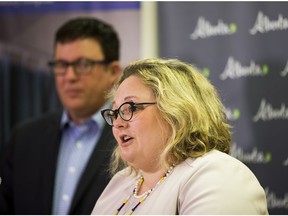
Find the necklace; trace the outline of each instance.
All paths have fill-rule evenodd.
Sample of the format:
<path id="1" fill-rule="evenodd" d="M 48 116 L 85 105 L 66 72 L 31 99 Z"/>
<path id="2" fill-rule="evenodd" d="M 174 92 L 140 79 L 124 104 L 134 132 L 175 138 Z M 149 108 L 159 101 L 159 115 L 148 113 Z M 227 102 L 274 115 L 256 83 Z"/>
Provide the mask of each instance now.
<path id="1" fill-rule="evenodd" d="M 132 195 L 136 198 L 141 198 L 137 204 L 130 210 L 128 214 L 130 215 L 134 214 L 133 213 L 141 203 L 143 203 L 145 200 L 151 193 L 153 191 L 169 176 L 173 169 L 175 165 L 172 165 L 167 171 L 164 176 L 160 178 L 160 179 L 154 187 L 145 192 L 141 195 L 138 195 L 139 188 L 140 188 L 144 181 L 144 179 L 142 175 L 138 179 L 132 192 L 123 202 L 120 207 L 116 210 L 115 215 L 118 215 L 121 210 L 129 200 L 132 196 Z"/>

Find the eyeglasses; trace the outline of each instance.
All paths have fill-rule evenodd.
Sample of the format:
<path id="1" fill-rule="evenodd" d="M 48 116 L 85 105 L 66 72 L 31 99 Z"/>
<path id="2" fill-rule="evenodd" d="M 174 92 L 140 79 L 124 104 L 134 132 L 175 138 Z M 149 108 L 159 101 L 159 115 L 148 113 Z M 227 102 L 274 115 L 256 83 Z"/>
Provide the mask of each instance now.
<path id="1" fill-rule="evenodd" d="M 142 110 L 144 109 L 144 105 L 157 104 L 157 102 L 144 102 L 140 103 L 128 102 L 124 102 L 126 103 L 121 104 L 119 108 L 114 110 L 110 109 L 106 109 L 101 111 L 101 113 L 105 121 L 111 126 L 113 126 L 113 122 L 117 119 L 118 115 L 125 121 L 127 121 L 131 120 L 135 111 Z"/>
<path id="2" fill-rule="evenodd" d="M 98 61 L 85 58 L 81 58 L 77 60 L 72 62 L 69 62 L 61 60 L 53 61 L 48 62 L 48 66 L 52 69 L 55 75 L 60 76 L 65 75 L 69 66 L 72 66 L 74 71 L 77 75 L 86 75 L 90 73 L 93 66 L 99 64 L 108 64 L 108 62 L 104 60 L 102 61 Z"/>

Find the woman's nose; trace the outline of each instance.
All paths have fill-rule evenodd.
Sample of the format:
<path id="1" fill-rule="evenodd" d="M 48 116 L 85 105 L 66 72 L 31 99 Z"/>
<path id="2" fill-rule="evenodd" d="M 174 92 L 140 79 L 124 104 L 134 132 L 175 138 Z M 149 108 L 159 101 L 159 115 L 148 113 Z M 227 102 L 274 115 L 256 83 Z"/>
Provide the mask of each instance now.
<path id="1" fill-rule="evenodd" d="M 119 115 L 114 119 L 113 123 L 113 127 L 117 128 L 124 127 L 126 126 L 128 122 L 124 120 L 119 116 L 121 115 Z"/>

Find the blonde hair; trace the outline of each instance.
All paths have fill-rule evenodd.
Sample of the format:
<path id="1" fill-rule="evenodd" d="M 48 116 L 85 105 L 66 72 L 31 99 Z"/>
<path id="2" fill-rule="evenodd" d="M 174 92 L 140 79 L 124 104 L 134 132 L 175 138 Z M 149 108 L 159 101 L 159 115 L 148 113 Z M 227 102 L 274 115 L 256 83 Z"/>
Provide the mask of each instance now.
<path id="1" fill-rule="evenodd" d="M 141 79 L 144 84 L 151 89 L 155 96 L 158 108 L 162 116 L 171 127 L 171 136 L 161 156 L 161 164 L 166 168 L 172 164 L 178 164 L 189 157 L 194 158 L 199 157 L 213 149 L 228 153 L 231 145 L 231 138 L 230 125 L 228 124 L 224 109 L 217 92 L 213 85 L 191 65 L 175 59 L 164 59 L 153 58 L 149 59 L 141 60 L 132 63 L 125 68 L 119 82 L 115 85 L 114 92 L 124 80 L 131 76 L 136 76 Z M 128 165 L 121 159 L 118 147 L 115 148 L 111 165 L 111 169 L 112 173 Z"/>

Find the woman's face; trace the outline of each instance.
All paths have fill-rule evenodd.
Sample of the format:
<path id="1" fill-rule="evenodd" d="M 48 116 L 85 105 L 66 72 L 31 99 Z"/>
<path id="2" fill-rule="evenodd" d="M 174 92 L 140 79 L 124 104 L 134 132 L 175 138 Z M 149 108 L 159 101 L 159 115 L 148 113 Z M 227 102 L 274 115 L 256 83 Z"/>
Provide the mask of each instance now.
<path id="1" fill-rule="evenodd" d="M 120 150 L 122 159 L 126 161 L 135 168 L 144 170 L 151 171 L 159 168 L 159 157 L 166 144 L 169 134 L 170 128 L 168 124 L 161 116 L 156 104 L 141 105 L 134 111 L 132 119 L 129 121 L 125 121 L 118 115 L 117 119 L 114 120 L 113 133 L 118 143 Z M 145 86 L 139 78 L 135 76 L 131 76 L 124 80 L 115 93 L 113 109 L 118 109 L 120 105 L 126 102 L 133 102 L 137 103 L 150 102 L 157 102 L 152 92 L 152 90 Z"/>

